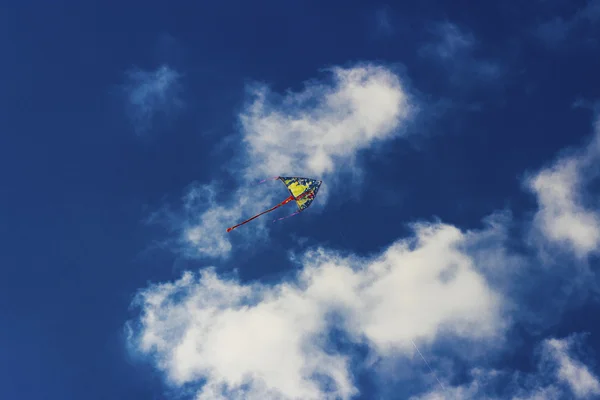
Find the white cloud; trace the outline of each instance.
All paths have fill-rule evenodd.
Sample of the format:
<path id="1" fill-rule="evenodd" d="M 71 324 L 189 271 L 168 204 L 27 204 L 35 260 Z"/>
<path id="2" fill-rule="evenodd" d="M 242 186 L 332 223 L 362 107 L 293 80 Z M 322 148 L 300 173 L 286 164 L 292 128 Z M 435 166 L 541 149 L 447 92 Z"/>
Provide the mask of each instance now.
<path id="1" fill-rule="evenodd" d="M 600 395 L 600 383 L 597 377 L 591 373 L 587 366 L 582 363 L 571 356 L 569 352 L 577 338 L 574 336 L 563 340 L 555 339 L 550 339 L 545 342 L 546 350 L 557 364 L 557 376 L 562 382 L 567 383 L 576 398 L 588 398 L 593 395 Z"/>
<path id="2" fill-rule="evenodd" d="M 411 400 L 440 400 L 444 399 L 473 400 L 485 399 L 490 400 L 510 399 L 515 400 L 556 400 L 568 398 L 573 399 L 589 399 L 600 394 L 600 382 L 587 366 L 575 358 L 571 351 L 574 344 L 581 342 L 581 335 L 573 335 L 563 339 L 551 338 L 543 341 L 540 346 L 540 354 L 537 371 L 528 374 L 524 374 L 518 371 L 473 368 L 470 373 L 470 382 L 457 386 L 450 386 L 444 389 L 436 389 L 422 395 L 412 397 Z"/>
<path id="3" fill-rule="evenodd" d="M 224 227 L 231 223 L 231 221 L 241 218 L 241 199 L 236 199 L 236 205 L 232 207 L 226 207 L 219 205 L 215 199 L 216 193 L 215 186 L 205 185 L 191 187 L 185 197 L 184 207 L 186 211 L 183 224 L 189 223 L 189 218 L 192 218 L 193 224 L 184 228 L 185 235 L 184 242 L 193 244 L 196 251 L 203 254 L 214 257 L 224 253 L 228 253 L 231 249 L 231 243 L 222 235 L 214 233 L 224 231 Z M 199 220 L 194 219 L 199 208 L 208 210 L 201 214 Z"/>
<path id="4" fill-rule="evenodd" d="M 414 353 L 412 341 L 425 345 L 433 342 L 441 335 L 453 335 L 474 341 L 494 339 L 503 330 L 502 299 L 486 282 L 472 258 L 464 249 L 472 237 L 451 226 L 439 224 L 415 225 L 415 238 L 395 243 L 377 257 L 371 259 L 343 258 L 322 248 L 308 253 L 303 258 L 303 268 L 296 278 L 272 286 L 245 284 L 218 277 L 212 269 L 203 270 L 198 277 L 187 271 L 179 281 L 152 286 L 141 292 L 138 301 L 143 313 L 132 339 L 140 352 L 153 354 L 159 367 L 167 374 L 174 385 L 198 384 L 198 399 L 220 398 L 214 394 L 227 394 L 228 398 L 263 399 L 269 392 L 273 398 L 306 400 L 336 398 L 350 399 L 356 391 L 349 358 L 326 340 L 332 328 L 342 329 L 354 343 L 366 343 L 379 358 Z M 324 382 L 330 382 L 328 391 Z"/>
<path id="5" fill-rule="evenodd" d="M 538 372 L 529 374 L 508 370 L 495 370 L 489 366 L 490 354 L 505 349 L 506 342 L 503 334 L 514 318 L 524 318 L 528 304 L 514 286 L 524 286 L 534 292 L 545 283 L 543 273 L 531 281 L 522 278 L 539 258 L 515 254 L 506 247 L 510 235 L 508 213 L 497 213 L 486 219 L 486 229 L 466 232 L 445 224 L 414 224 L 414 237 L 398 241 L 377 256 L 367 259 L 351 256 L 345 258 L 326 249 L 312 250 L 299 258 L 302 266 L 298 275 L 274 285 L 246 284 L 217 275 L 214 269 L 203 270 L 197 275 L 187 271 L 179 281 L 154 285 L 140 292 L 137 303 L 141 311 L 141 318 L 133 324 L 131 340 L 137 351 L 151 355 L 175 387 L 196 388 L 198 399 L 228 398 L 249 399 L 257 398 L 306 399 L 352 398 L 358 390 L 354 373 L 357 359 L 335 345 L 330 336 L 334 329 L 344 334 L 351 343 L 366 345 L 374 358 L 409 360 L 415 341 L 440 366 L 446 357 L 453 357 L 471 367 L 471 380 L 464 384 L 452 386 L 452 369 L 435 366 L 446 389 L 431 390 L 414 398 L 423 399 L 535 399 L 586 398 L 600 391 L 597 376 L 571 352 L 575 339 L 550 339 L 542 343 Z M 583 206 L 582 183 L 594 177 L 594 167 L 600 154 L 600 142 L 597 136 L 583 149 L 562 157 L 553 166 L 543 169 L 528 181 L 539 197 L 540 207 L 533 220 L 547 240 L 567 240 L 574 250 L 590 250 L 592 241 L 582 240 L 578 232 L 580 220 L 574 217 L 558 219 L 567 229 L 553 220 Z M 227 212 L 216 205 L 217 191 L 215 185 L 194 188 L 184 202 L 191 213 L 208 204 L 216 213 L 202 213 L 204 226 L 218 228 Z M 228 250 L 227 243 L 208 237 L 204 251 L 220 253 Z M 435 345 L 453 343 L 452 347 L 461 340 L 469 345 L 452 349 L 444 345 L 445 356 L 435 355 Z M 252 203 L 248 194 L 236 200 L 240 210 Z M 540 299 L 557 314 L 552 301 L 561 294 L 552 292 L 552 298 Z M 411 371 L 410 380 L 424 382 Z"/>
<path id="6" fill-rule="evenodd" d="M 217 258 L 226 256 L 232 250 L 231 235 L 225 229 L 251 214 L 255 214 L 267 208 L 272 206 L 273 193 L 287 196 L 285 188 L 281 186 L 282 191 L 277 191 L 266 185 L 262 186 L 250 185 L 234 190 L 236 196 L 229 198 L 227 202 L 219 200 L 225 196 L 229 197 L 225 189 L 219 186 L 216 181 L 209 184 L 196 184 L 190 185 L 182 199 L 183 206 L 179 212 L 174 212 L 166 206 L 154 213 L 147 219 L 147 223 L 160 223 L 165 225 L 178 236 L 176 240 L 171 240 L 164 244 L 187 257 L 194 258 L 199 255 Z M 242 231 L 245 238 L 253 240 L 241 245 L 248 246 L 257 240 L 266 238 L 266 232 L 264 224 L 252 224 Z"/>
<path id="7" fill-rule="evenodd" d="M 168 117 L 181 108 L 183 103 L 180 97 L 180 93 L 182 89 L 180 82 L 181 76 L 178 72 L 168 66 L 164 65 L 153 71 L 147 71 L 139 69 L 135 69 L 128 71 L 126 76 L 127 80 L 124 86 L 124 91 L 126 95 L 127 110 L 138 134 L 150 129 L 159 114 Z"/>
<path id="8" fill-rule="evenodd" d="M 322 248 L 305 254 L 300 275 L 275 285 L 247 284 L 217 275 L 214 269 L 205 269 L 197 275 L 187 272 L 177 282 L 154 285 L 140 292 L 137 303 L 142 312 L 130 339 L 138 352 L 151 354 L 174 386 L 196 386 L 198 399 L 233 398 L 327 399 L 340 397 L 349 400 L 357 391 L 351 357 L 333 345 L 329 337 L 333 328 L 340 329 L 352 342 L 364 344 L 379 358 L 412 355 L 414 341 L 423 346 L 433 346 L 441 339 L 462 338 L 474 348 L 480 340 L 490 349 L 498 346 L 511 316 L 504 315 L 511 306 L 506 280 L 521 259 L 505 248 L 506 226 L 502 219 L 492 219 L 484 231 L 461 232 L 458 228 L 443 224 L 416 224 L 414 237 L 394 243 L 380 255 L 371 259 L 345 258 Z M 218 257 L 230 253 L 232 245 L 224 228 L 271 205 L 277 194 L 267 186 L 248 187 L 248 180 L 272 175 L 313 174 L 335 181 L 346 168 L 361 168 L 357 161 L 358 152 L 400 135 L 415 109 L 399 78 L 388 69 L 365 64 L 349 69 L 334 68 L 332 84 L 310 82 L 302 91 L 278 96 L 262 85 L 253 90 L 254 98 L 240 116 L 247 164 L 241 168 L 242 181 L 228 201 L 218 200 L 218 184 L 195 186 L 185 195 L 183 216 L 178 222 L 182 243 L 204 256 Z M 599 239 L 598 214 L 582 194 L 600 154 L 600 141 L 597 136 L 584 150 L 562 158 L 527 181 L 540 203 L 533 222 L 539 236 L 551 243 L 563 244 L 581 258 L 597 249 Z M 568 340 L 551 339 L 542 345 L 544 357 L 554 366 L 523 379 L 520 373 L 473 367 L 471 383 L 453 387 L 444 379 L 447 391 L 432 390 L 420 399 L 442 399 L 451 393 L 457 398 L 501 398 L 486 394 L 501 376 L 514 375 L 515 387 L 509 388 L 512 399 L 560 398 L 569 390 L 581 399 L 600 390 L 595 374 L 569 352 Z M 448 54 L 454 54 L 470 47 L 469 41 L 451 37 Z M 259 223 L 244 232 L 254 238 L 265 233 L 264 225 Z"/>
<path id="9" fill-rule="evenodd" d="M 360 169 L 357 159 L 360 152 L 406 133 L 406 124 L 416 111 L 416 107 L 401 80 L 392 70 L 371 64 L 360 64 L 351 68 L 331 68 L 332 82 L 309 81 L 300 92 L 288 92 L 283 96 L 273 93 L 265 85 L 255 85 L 251 91 L 252 99 L 240 115 L 244 165 L 234 172 L 241 172 L 237 190 L 233 190 L 230 199 L 197 207 L 183 228 L 183 238 L 198 256 L 227 257 L 232 247 L 230 234 L 225 232 L 226 228 L 287 198 L 284 186 L 275 188 L 269 184 L 248 188 L 250 182 L 272 176 L 304 176 L 325 180 L 314 205 L 324 204 L 329 190 L 343 172 L 356 172 Z M 263 217 L 242 228 L 250 240 L 265 229 L 264 223 L 269 217 Z M 295 211 L 289 206 L 289 213 Z"/>
<path id="10" fill-rule="evenodd" d="M 536 193 L 540 207 L 534 222 L 546 238 L 554 242 L 568 244 L 578 256 L 586 255 L 597 247 L 600 239 L 600 220 L 596 212 L 585 208 L 578 199 L 580 188 L 580 174 L 578 170 L 577 160 L 569 159 L 557 164 L 552 168 L 541 171 L 530 183 L 532 190 Z"/>
<path id="11" fill-rule="evenodd" d="M 549 167 L 543 169 L 526 181 L 528 188 L 536 195 L 539 207 L 534 219 L 534 232 L 549 242 L 568 248 L 578 257 L 584 257 L 597 250 L 600 243 L 600 215 L 596 209 L 586 205 L 583 189 L 597 175 L 596 166 L 600 153 L 600 125 L 596 122 L 596 132 L 592 141 L 582 150 L 561 158 Z"/>
<path id="12" fill-rule="evenodd" d="M 337 172 L 345 162 L 352 161 L 359 151 L 367 148 L 378 142 L 398 136 L 402 131 L 403 125 L 415 110 L 399 77 L 387 68 L 368 64 L 346 69 L 337 67 L 331 69 L 333 80 L 332 84 L 308 83 L 302 92 L 288 93 L 277 101 L 270 101 L 275 97 L 266 86 L 260 86 L 253 91 L 254 99 L 241 116 L 242 128 L 250 163 L 246 171 L 249 176 L 255 177 L 302 173 L 319 177 Z"/>

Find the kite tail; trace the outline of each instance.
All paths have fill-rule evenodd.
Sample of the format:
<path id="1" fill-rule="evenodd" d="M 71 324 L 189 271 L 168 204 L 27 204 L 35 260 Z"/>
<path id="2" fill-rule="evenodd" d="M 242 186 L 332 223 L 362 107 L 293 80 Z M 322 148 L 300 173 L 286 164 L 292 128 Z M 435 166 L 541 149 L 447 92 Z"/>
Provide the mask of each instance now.
<path id="1" fill-rule="evenodd" d="M 296 215 L 300 213 L 300 211 L 298 211 L 296 212 L 291 214 L 287 216 L 286 216 L 273 220 L 273 222 L 275 222 L 291 217 Z"/>
<path id="2" fill-rule="evenodd" d="M 234 226 L 227 229 L 227 232 L 231 232 L 232 230 L 249 222 L 255 219 L 284 205 L 288 203 L 289 202 L 294 200 L 294 196 L 293 197 L 293 194 L 277 205 L 252 217 Z"/>

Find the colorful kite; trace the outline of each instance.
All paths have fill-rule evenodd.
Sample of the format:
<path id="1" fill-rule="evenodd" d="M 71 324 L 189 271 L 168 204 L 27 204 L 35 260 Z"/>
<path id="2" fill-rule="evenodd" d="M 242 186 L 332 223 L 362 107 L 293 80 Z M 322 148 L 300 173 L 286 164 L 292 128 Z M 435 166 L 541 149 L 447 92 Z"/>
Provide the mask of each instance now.
<path id="1" fill-rule="evenodd" d="M 280 218 L 278 220 L 284 219 L 300 213 L 311 205 L 323 181 L 313 179 L 298 177 L 276 177 L 272 180 L 281 180 L 286 186 L 290 194 L 290 196 L 277 205 L 247 220 L 227 229 L 228 232 L 255 219 L 262 215 L 272 211 L 292 201 L 295 201 L 298 209 L 298 211 L 286 217 Z"/>

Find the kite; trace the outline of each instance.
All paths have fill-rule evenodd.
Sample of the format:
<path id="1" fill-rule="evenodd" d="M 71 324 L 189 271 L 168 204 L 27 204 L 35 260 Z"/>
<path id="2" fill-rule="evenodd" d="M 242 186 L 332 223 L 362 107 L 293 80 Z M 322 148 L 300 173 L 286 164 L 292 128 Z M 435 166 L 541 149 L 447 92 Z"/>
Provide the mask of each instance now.
<path id="1" fill-rule="evenodd" d="M 278 220 L 290 217 L 298 214 L 303 211 L 311 205 L 323 181 L 313 179 L 298 177 L 274 177 L 273 180 L 281 180 L 287 188 L 290 194 L 290 196 L 275 206 L 250 218 L 247 220 L 227 229 L 227 232 L 231 232 L 234 229 L 249 222 L 262 215 L 272 211 L 292 201 L 295 201 L 298 209 L 298 211 L 286 217 L 280 218 Z"/>

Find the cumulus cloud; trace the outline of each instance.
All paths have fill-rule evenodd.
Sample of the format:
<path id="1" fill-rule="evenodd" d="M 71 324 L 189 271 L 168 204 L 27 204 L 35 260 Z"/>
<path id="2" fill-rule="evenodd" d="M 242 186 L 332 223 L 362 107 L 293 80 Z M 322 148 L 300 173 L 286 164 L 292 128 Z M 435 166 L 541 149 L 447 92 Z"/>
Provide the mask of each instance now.
<path id="1" fill-rule="evenodd" d="M 540 238 L 553 244 L 568 248 L 578 257 L 584 257 L 597 250 L 600 243 L 600 215 L 595 207 L 586 201 L 584 194 L 585 185 L 590 183 L 597 175 L 597 169 L 596 164 L 600 156 L 600 123 L 596 122 L 594 139 L 583 149 L 558 159 L 553 165 L 543 169 L 526 181 L 527 186 L 536 196 L 539 206 L 533 222 L 535 234 Z"/>
<path id="2" fill-rule="evenodd" d="M 441 341 L 469 343 L 451 356 L 475 365 L 466 384 L 454 385 L 449 368 L 441 377 L 446 389 L 428 391 L 418 399 L 469 398 L 557 399 L 572 395 L 579 399 L 599 393 L 598 377 L 571 350 L 576 339 L 550 339 L 542 343 L 539 369 L 534 375 L 490 368 L 475 349 L 496 350 L 503 345 L 505 330 L 528 304 L 522 301 L 511 282 L 538 260 L 535 256 L 523 256 L 506 248 L 507 221 L 497 213 L 485 229 L 466 232 L 444 223 L 414 224 L 414 236 L 399 240 L 377 255 L 369 258 L 345 257 L 322 247 L 302 254 L 300 273 L 276 284 L 243 283 L 233 277 L 220 276 L 213 268 L 184 273 L 180 280 L 152 285 L 139 293 L 136 302 L 141 318 L 130 323 L 130 339 L 136 351 L 151 356 L 175 387 L 192 388 L 197 399 L 237 398 L 242 399 L 350 399 L 360 391 L 354 373 L 357 365 L 366 361 L 338 346 L 339 337 L 367 348 L 374 360 L 399 358 L 408 363 L 416 344 L 431 349 Z M 332 68 L 330 82 L 308 82 L 302 91 L 278 95 L 262 84 L 253 86 L 250 101 L 240 115 L 244 165 L 233 167 L 240 179 L 229 197 L 217 182 L 193 186 L 185 195 L 182 215 L 170 219 L 180 236 L 180 245 L 187 251 L 211 257 L 222 257 L 232 251 L 231 237 L 224 228 L 271 205 L 278 194 L 267 186 L 248 186 L 250 181 L 272 175 L 315 175 L 334 182 L 349 169 L 360 169 L 359 152 L 405 134 L 406 124 L 417 110 L 400 78 L 389 69 L 370 65 L 360 65 L 350 68 Z M 584 193 L 587 184 L 597 176 L 596 166 L 600 152 L 600 130 L 597 123 L 595 138 L 582 149 L 569 153 L 525 180 L 528 189 L 535 194 L 539 206 L 531 223 L 536 246 L 554 245 L 561 251 L 568 250 L 581 259 L 597 250 L 600 238 L 597 207 Z M 472 40 L 451 30 L 439 54 L 447 60 L 471 51 Z M 266 235 L 265 225 L 258 223 L 241 233 L 255 239 Z M 544 284 L 525 281 L 528 289 Z M 543 296 L 539 302 L 552 303 Z M 505 391 L 498 390 L 508 380 Z"/>
<path id="3" fill-rule="evenodd" d="M 561 290 L 540 291 L 547 284 L 542 271 L 531 266 L 545 262 L 533 254 L 523 255 L 509 248 L 509 214 L 497 213 L 486 219 L 486 228 L 467 232 L 440 222 L 415 224 L 413 236 L 396 241 L 380 254 L 367 258 L 344 256 L 320 247 L 293 259 L 302 264 L 297 274 L 275 284 L 243 283 L 233 277 L 219 276 L 213 268 L 201 270 L 198 274 L 186 271 L 180 280 L 153 285 L 139 292 L 136 302 L 141 317 L 130 324 L 130 339 L 136 351 L 152 357 L 174 387 L 193 388 L 197 399 L 233 398 L 246 399 L 351 399 L 360 392 L 355 373 L 358 365 L 375 365 L 380 360 L 398 360 L 414 367 L 415 345 L 425 348 L 444 388 L 410 371 L 407 379 L 418 382 L 414 399 L 537 399 L 588 398 L 599 394 L 600 387 L 593 369 L 573 349 L 582 342 L 580 336 L 547 339 L 540 344 L 538 370 L 532 373 L 494 368 L 490 361 L 506 351 L 506 331 L 516 321 L 526 324 L 531 301 L 516 286 L 531 292 L 554 314 L 561 314 L 553 302 Z M 585 224 L 597 214 L 584 195 L 585 184 L 595 177 L 600 145 L 597 122 L 595 136 L 587 145 L 560 157 L 556 162 L 531 176 L 526 183 L 538 198 L 539 208 L 533 218 L 533 226 L 540 238 L 559 249 L 581 256 L 595 250 L 595 231 Z M 226 209 L 218 209 L 216 186 L 196 187 L 185 200 L 190 211 L 208 205 L 216 214 L 202 213 L 204 227 L 223 224 Z M 210 237 L 203 251 L 218 254 L 229 250 L 227 242 Z M 339 339 L 368 348 L 369 358 L 363 359 L 339 344 Z M 458 384 L 450 366 L 461 363 L 471 371 L 466 382 Z M 244 209 L 248 194 L 240 197 L 238 210 Z M 444 347 L 444 353 L 435 354 L 436 345 Z M 526 274 L 536 274 L 535 279 L 527 279 Z M 395 379 L 404 377 L 394 370 Z"/>
<path id="4" fill-rule="evenodd" d="M 263 186 L 248 188 L 249 183 L 271 176 L 301 176 L 322 179 L 324 183 L 315 204 L 324 204 L 329 189 L 341 174 L 361 170 L 358 160 L 360 152 L 407 133 L 406 124 L 418 109 L 401 80 L 391 69 L 370 64 L 361 64 L 348 68 L 330 68 L 331 81 L 309 81 L 300 92 L 273 93 L 266 85 L 254 85 L 250 90 L 250 100 L 240 115 L 243 165 L 231 166 L 239 179 L 230 199 L 196 208 L 194 217 L 185 224 L 182 236 L 196 254 L 202 256 L 227 256 L 231 248 L 230 236 L 224 229 L 238 222 L 237 216 L 249 216 L 272 206 L 285 198 L 285 188 L 265 190 Z M 251 238 L 264 229 L 264 219 L 260 219 L 243 230 Z"/>
<path id="5" fill-rule="evenodd" d="M 343 163 L 352 160 L 358 152 L 376 143 L 401 134 L 402 125 L 414 111 L 408 95 L 398 76 L 386 68 L 373 65 L 363 65 L 353 68 L 331 68 L 332 84 L 308 83 L 302 92 L 288 93 L 282 98 L 273 95 L 266 86 L 260 86 L 253 91 L 254 99 L 240 117 L 250 165 L 245 171 L 251 176 L 257 177 L 281 173 L 288 174 L 301 170 L 308 174 L 321 176 L 338 172 Z"/>
<path id="6" fill-rule="evenodd" d="M 126 77 L 126 82 L 123 87 L 126 97 L 127 110 L 130 117 L 138 134 L 142 133 L 150 129 L 158 116 L 169 117 L 183 106 L 183 102 L 180 96 L 182 89 L 181 82 L 181 76 L 178 72 L 166 65 L 164 65 L 153 71 L 148 71 L 137 68 L 127 72 Z"/>
<path id="7" fill-rule="evenodd" d="M 345 258 L 324 249 L 312 250 L 302 258 L 303 268 L 298 275 L 276 285 L 244 284 L 218 276 L 212 269 L 204 269 L 197 275 L 187 272 L 176 282 L 153 285 L 140 293 L 137 302 L 143 313 L 138 324 L 133 325 L 132 340 L 140 352 L 152 354 L 173 385 L 197 385 L 197 399 L 220 398 L 259 399 L 350 399 L 358 392 L 352 372 L 353 359 L 338 348 L 331 339 L 332 332 L 344 332 L 352 343 L 368 345 L 375 357 L 388 357 L 414 354 L 413 341 L 425 346 L 443 335 L 450 335 L 484 343 L 500 334 L 504 328 L 502 296 L 488 285 L 473 258 L 465 249 L 472 236 L 445 224 L 420 224 L 415 226 L 415 237 L 394 243 L 380 255 L 367 259 Z"/>

